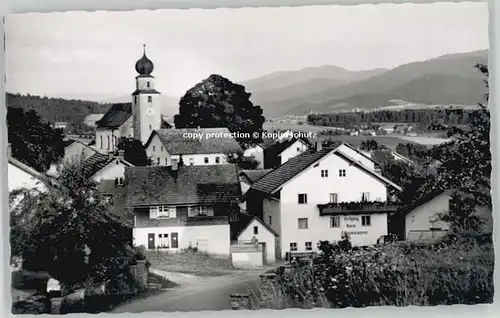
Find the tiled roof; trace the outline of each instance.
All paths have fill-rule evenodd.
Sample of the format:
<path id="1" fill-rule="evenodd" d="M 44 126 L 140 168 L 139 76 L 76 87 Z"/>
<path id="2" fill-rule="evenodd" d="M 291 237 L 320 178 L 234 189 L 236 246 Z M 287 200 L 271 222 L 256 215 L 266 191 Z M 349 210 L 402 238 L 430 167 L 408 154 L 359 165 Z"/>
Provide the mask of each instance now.
<path id="1" fill-rule="evenodd" d="M 290 180 L 310 166 L 334 150 L 331 148 L 325 148 L 319 151 L 308 150 L 297 156 L 292 158 L 274 170 L 264 176 L 254 183 L 251 188 L 266 193 L 271 193 L 278 189 L 282 185 Z"/>
<path id="2" fill-rule="evenodd" d="M 136 89 L 132 94 L 132 95 L 147 94 L 159 94 L 161 93 L 154 89 Z"/>
<path id="3" fill-rule="evenodd" d="M 278 236 L 278 233 L 272 229 L 269 225 L 265 224 L 261 219 L 255 216 L 248 214 L 244 212 L 240 212 L 239 216 L 239 220 L 237 222 L 233 222 L 230 224 L 231 238 L 232 242 L 237 240 L 239 235 L 255 220 L 257 220 L 263 226 L 273 234 L 273 235 Z"/>
<path id="4" fill-rule="evenodd" d="M 116 184 L 116 180 L 101 180 L 98 187 L 100 192 L 103 194 L 125 194 L 127 189 L 123 186 L 119 186 Z"/>
<path id="5" fill-rule="evenodd" d="M 132 103 L 117 103 L 112 105 L 112 106 L 108 111 L 101 119 L 96 122 L 97 129 L 117 128 L 124 124 L 132 115 Z"/>
<path id="6" fill-rule="evenodd" d="M 254 182 L 268 173 L 272 171 L 272 169 L 256 169 L 254 170 L 241 170 L 240 175 L 241 177 L 241 175 L 245 176 L 247 180 L 251 183 L 253 183 Z"/>
<path id="7" fill-rule="evenodd" d="M 63 143 L 65 148 L 70 146 L 71 145 L 77 141 L 70 139 L 67 140 L 64 140 Z"/>
<path id="8" fill-rule="evenodd" d="M 161 166 L 134 167 L 126 168 L 125 173 L 127 193 L 127 205 L 130 207 L 136 206 L 159 205 L 169 205 L 192 204 L 226 202 L 239 199 L 241 192 L 238 176 L 238 170 L 236 165 L 228 164 L 223 165 L 197 166 L 179 166 L 175 172 L 171 167 Z"/>
<path id="9" fill-rule="evenodd" d="M 224 136 L 229 136 L 230 132 L 227 128 L 204 128 L 200 129 L 192 128 L 187 129 L 162 129 L 154 131 L 145 145 L 146 149 L 154 136 L 157 134 L 169 154 L 173 155 L 186 154 L 207 154 L 230 153 L 236 153 L 242 150 L 235 138 L 225 137 Z M 205 138 L 206 134 L 200 138 L 195 138 L 185 137 L 185 133 L 202 133 L 207 134 L 214 133 L 220 133 L 222 137 Z"/>
<path id="10" fill-rule="evenodd" d="M 333 152 L 356 166 L 367 173 L 387 184 L 392 186 L 401 191 L 401 187 L 395 184 L 386 178 L 368 168 L 359 162 L 354 160 L 337 149 L 338 145 L 332 147 L 324 148 L 318 151 L 312 150 L 308 150 L 301 154 L 289 160 L 271 172 L 256 181 L 251 187 L 253 189 L 262 192 L 270 194 L 276 191 L 284 184 L 292 179 L 297 175 L 325 156 Z"/>
<path id="11" fill-rule="evenodd" d="M 295 142 L 300 141 L 309 146 L 310 144 L 308 140 L 300 138 L 292 138 L 281 141 L 276 141 L 272 144 L 267 146 L 268 147 L 264 149 L 267 153 L 267 155 L 276 156 L 280 155 L 282 152 L 294 144 Z"/>
<path id="12" fill-rule="evenodd" d="M 115 157 L 110 158 L 109 156 L 97 152 L 88 158 L 83 162 L 81 167 L 86 178 L 90 178 L 105 167 L 116 159 Z M 121 158 L 121 162 L 127 166 L 131 166 L 133 165 L 122 159 Z"/>

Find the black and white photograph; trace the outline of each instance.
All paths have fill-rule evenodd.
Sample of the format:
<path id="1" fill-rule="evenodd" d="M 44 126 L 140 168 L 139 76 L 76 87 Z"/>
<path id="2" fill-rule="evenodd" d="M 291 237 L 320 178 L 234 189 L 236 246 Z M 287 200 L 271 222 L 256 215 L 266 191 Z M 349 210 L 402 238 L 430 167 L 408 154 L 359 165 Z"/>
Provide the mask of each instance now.
<path id="1" fill-rule="evenodd" d="M 12 314 L 125 313 L 327 308 L 331 310 L 351 307 L 464 305 L 492 304 L 494 259 L 490 137 L 488 5 L 487 1 L 402 4 L 326 5 L 316 6 L 33 13 L 7 15 L 5 23 L 11 295 Z"/>

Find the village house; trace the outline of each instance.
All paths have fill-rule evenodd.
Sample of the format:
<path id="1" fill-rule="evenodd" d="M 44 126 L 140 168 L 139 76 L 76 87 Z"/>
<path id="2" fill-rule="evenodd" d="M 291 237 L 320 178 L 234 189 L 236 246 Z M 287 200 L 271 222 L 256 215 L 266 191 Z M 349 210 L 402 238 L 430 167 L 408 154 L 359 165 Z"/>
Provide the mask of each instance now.
<path id="1" fill-rule="evenodd" d="M 257 180 L 266 174 L 272 171 L 272 169 L 256 169 L 254 170 L 240 170 L 239 177 L 241 190 L 242 192 L 242 198 L 240 204 L 240 209 L 244 211 L 246 211 L 246 203 L 245 196 L 246 192 L 250 189 L 251 185 Z"/>
<path id="2" fill-rule="evenodd" d="M 404 226 L 405 240 L 412 241 L 426 239 L 437 239 L 447 234 L 450 229 L 450 224 L 440 217 L 448 214 L 453 203 L 452 195 L 454 191 L 448 190 L 437 189 L 421 195 L 410 207 L 405 208 L 402 213 L 405 215 Z M 492 233 L 492 209 L 488 207 L 476 207 L 476 215 L 480 217 L 484 222 L 483 229 L 485 233 Z"/>
<path id="3" fill-rule="evenodd" d="M 370 152 L 370 156 L 376 161 L 380 163 L 384 162 L 387 158 L 389 158 L 393 160 L 400 161 L 404 162 L 409 165 L 413 165 L 414 163 L 413 161 L 395 151 L 388 149 L 385 149 L 381 150 L 374 150 Z"/>
<path id="4" fill-rule="evenodd" d="M 387 235 L 387 214 L 394 211 L 397 207 L 387 200 L 389 186 L 401 192 L 401 188 L 371 168 L 347 155 L 337 147 L 309 150 L 282 165 L 253 183 L 247 194 L 247 205 L 249 213 L 259 217 L 279 234 L 279 256 L 286 258 L 289 253 L 317 251 L 317 245 L 321 240 L 332 241 L 340 240 L 343 232 L 350 233 L 352 245 L 365 245 L 374 244 L 380 236 Z"/>
<path id="5" fill-rule="evenodd" d="M 147 140 L 153 130 L 163 128 L 169 128 L 170 124 L 166 123 L 160 111 L 160 95 L 162 94 L 155 89 L 155 78 L 151 74 L 154 69 L 154 64 L 147 56 L 144 48 L 143 56 L 136 62 L 135 67 L 138 74 L 136 77 L 136 88 L 132 95 L 132 102 L 128 103 L 119 103 L 113 104 L 106 114 L 96 123 L 96 149 L 104 154 L 115 151 L 119 139 L 123 137 L 132 138 L 139 140 L 144 144 Z"/>
<path id="6" fill-rule="evenodd" d="M 115 183 L 116 186 L 123 186 L 124 182 L 125 172 L 125 167 L 130 167 L 134 166 L 123 158 L 123 151 L 118 151 L 116 155 L 112 153 L 106 155 L 99 153 L 97 153 L 90 157 L 81 164 L 82 171 L 86 178 L 95 180 L 96 182 L 100 182 L 103 180 L 110 180 Z"/>
<path id="7" fill-rule="evenodd" d="M 226 127 L 219 128 L 197 128 L 175 129 L 162 129 L 153 131 L 150 136 L 145 145 L 147 156 L 151 158 L 154 165 L 163 166 L 170 166 L 175 163 L 180 161 L 181 157 L 185 165 L 211 165 L 228 164 L 228 154 L 240 154 L 242 150 L 237 141 L 231 137 L 230 132 Z"/>
<path id="8" fill-rule="evenodd" d="M 31 189 L 39 191 L 46 191 L 53 184 L 50 178 L 42 173 L 39 172 L 29 166 L 14 158 L 11 153 L 11 146 L 9 143 L 8 148 L 8 185 L 9 193 L 16 190 L 27 189 Z"/>
<path id="9" fill-rule="evenodd" d="M 65 143 L 64 155 L 60 162 L 52 165 L 47 173 L 52 176 L 57 177 L 58 174 L 63 167 L 76 164 L 79 164 L 98 152 L 96 150 L 80 141 L 74 140 L 66 140 Z"/>
<path id="10" fill-rule="evenodd" d="M 289 138 L 277 140 L 269 145 L 265 146 L 264 155 L 264 165 L 265 169 L 271 169 L 275 168 L 307 150 L 311 145 L 307 139 L 303 138 L 296 138 L 293 137 Z"/>
<path id="11" fill-rule="evenodd" d="M 205 166 L 173 165 L 173 166 L 131 167 L 126 169 L 126 180 L 127 196 L 126 207 L 134 214 L 133 240 L 135 246 L 143 246 L 149 250 L 157 249 L 174 252 L 192 247 L 212 255 L 230 257 L 230 223 L 238 220 L 239 211 L 238 204 L 241 195 L 237 166 L 233 164 Z"/>
<path id="12" fill-rule="evenodd" d="M 252 244 L 258 244 L 263 246 L 262 251 L 265 253 L 263 263 L 274 263 L 279 255 L 277 255 L 278 248 L 279 236 L 277 232 L 259 218 L 242 212 L 238 221 L 231 224 L 231 241 L 233 245 Z"/>
<path id="13" fill-rule="evenodd" d="M 243 157 L 255 159 L 258 163 L 256 169 L 263 169 L 265 165 L 264 158 L 265 146 L 261 143 L 253 145 L 252 145 L 246 149 L 245 149 L 243 153 Z"/>

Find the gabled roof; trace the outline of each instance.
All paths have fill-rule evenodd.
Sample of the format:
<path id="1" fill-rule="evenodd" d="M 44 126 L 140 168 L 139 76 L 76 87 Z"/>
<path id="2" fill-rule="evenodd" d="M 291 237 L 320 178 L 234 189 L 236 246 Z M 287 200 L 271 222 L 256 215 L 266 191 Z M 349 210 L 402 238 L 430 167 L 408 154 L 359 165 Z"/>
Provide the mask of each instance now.
<path id="1" fill-rule="evenodd" d="M 401 187 L 379 174 L 338 150 L 338 146 L 325 148 L 318 151 L 313 150 L 309 150 L 291 159 L 256 181 L 251 187 L 253 189 L 264 193 L 271 194 L 279 190 L 283 185 L 327 155 L 334 153 L 345 160 L 349 161 L 353 165 L 355 165 L 362 170 L 376 178 L 400 191 L 402 190 Z"/>
<path id="2" fill-rule="evenodd" d="M 35 169 L 23 163 L 15 158 L 11 156 L 8 156 L 8 163 L 11 164 L 21 170 L 30 175 L 44 184 L 45 186 L 52 187 L 54 186 L 54 181 L 48 176 L 35 170 Z"/>
<path id="3" fill-rule="evenodd" d="M 139 206 L 162 205 L 205 204 L 210 204 L 226 202 L 239 199 L 241 192 L 238 176 L 238 169 L 236 165 L 228 164 L 222 165 L 200 166 L 179 166 L 177 170 L 172 170 L 172 167 L 160 166 L 134 167 L 126 168 L 125 173 L 127 192 L 127 206 L 132 207 Z"/>
<path id="4" fill-rule="evenodd" d="M 112 129 L 117 128 L 124 124 L 132 115 L 132 103 L 117 103 L 112 105 L 110 109 L 107 112 L 101 119 L 96 122 L 97 129 Z"/>
<path id="5" fill-rule="evenodd" d="M 279 234 L 268 225 L 264 223 L 261 219 L 256 216 L 252 217 L 249 222 L 237 233 L 236 237 L 238 237 L 255 221 L 259 222 L 261 225 L 274 235 L 277 236 L 279 236 Z"/>
<path id="6" fill-rule="evenodd" d="M 256 181 L 251 188 L 262 192 L 271 194 L 278 190 L 282 185 L 290 180 L 313 164 L 333 151 L 333 148 L 324 148 L 319 151 L 311 150 L 307 150 L 301 154 L 290 159 L 286 162 Z"/>
<path id="7" fill-rule="evenodd" d="M 359 149 L 350 144 L 345 142 L 341 142 L 341 145 L 343 145 L 349 148 L 358 153 L 367 159 L 371 161 L 377 165 L 381 164 L 373 158 L 368 155 Z"/>
<path id="8" fill-rule="evenodd" d="M 118 158 L 105 155 L 97 152 L 88 158 L 83 162 L 81 167 L 83 171 L 83 173 L 87 179 L 91 178 L 100 171 L 106 167 L 112 162 L 113 162 Z M 120 158 L 120 162 L 129 167 L 133 166 L 132 164 Z"/>
<path id="9" fill-rule="evenodd" d="M 265 149 L 268 155 L 276 156 L 280 156 L 282 152 L 289 148 L 290 147 L 296 142 L 300 142 L 308 146 L 310 146 L 310 145 L 309 141 L 304 138 L 296 138 L 292 137 L 292 138 L 281 141 L 276 141 L 272 144 L 268 145 Z"/>
<path id="10" fill-rule="evenodd" d="M 161 93 L 154 89 L 136 89 L 132 94 L 133 96 L 141 94 L 161 94 Z M 147 77 L 153 77 L 151 76 L 144 76 Z"/>
<path id="11" fill-rule="evenodd" d="M 158 136 L 166 150 L 171 155 L 202 154 L 217 154 L 236 153 L 241 151 L 241 147 L 235 139 L 230 136 L 230 131 L 226 127 L 222 128 L 208 128 L 162 129 L 153 131 L 145 145 L 146 149 L 154 137 L 154 136 Z M 186 134 L 194 134 L 192 133 L 203 134 L 201 138 L 186 137 Z M 215 136 L 210 138 L 206 138 L 207 134 L 219 134 L 219 136 Z"/>
<path id="12" fill-rule="evenodd" d="M 241 170 L 239 175 L 244 177 L 248 182 L 250 184 L 251 184 L 268 173 L 272 171 L 272 169 L 257 169 L 253 170 Z"/>

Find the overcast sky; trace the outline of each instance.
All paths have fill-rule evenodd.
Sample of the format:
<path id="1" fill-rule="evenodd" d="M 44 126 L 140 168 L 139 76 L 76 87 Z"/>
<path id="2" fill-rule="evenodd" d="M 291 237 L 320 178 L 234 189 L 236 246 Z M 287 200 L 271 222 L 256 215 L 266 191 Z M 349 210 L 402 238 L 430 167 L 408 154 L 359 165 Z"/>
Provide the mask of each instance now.
<path id="1" fill-rule="evenodd" d="M 406 63 L 452 53 L 475 51 L 488 48 L 488 3 L 464 3 L 409 4 L 399 5 L 386 4 L 351 6 L 326 6 L 203 10 L 199 9 L 116 12 L 80 12 L 12 15 L 7 18 L 7 88 L 9 92 L 100 100 L 128 95 L 134 90 L 135 62 L 142 54 L 142 44 L 147 44 L 147 53 L 156 66 L 153 75 L 157 78 L 157 89 L 167 95 L 180 96 L 193 85 L 215 72 L 237 82 L 282 70 L 295 70 L 310 66 L 335 65 L 354 70 L 378 68 L 390 68 Z"/>

